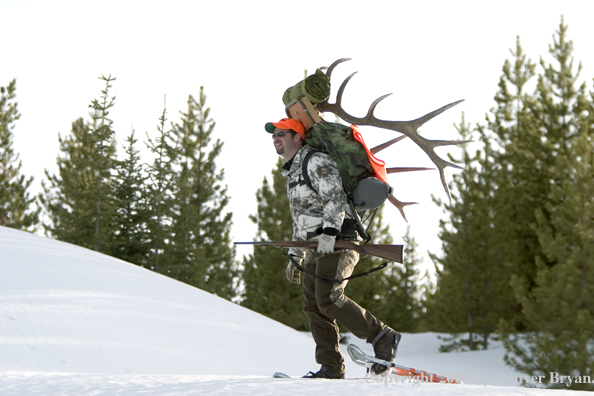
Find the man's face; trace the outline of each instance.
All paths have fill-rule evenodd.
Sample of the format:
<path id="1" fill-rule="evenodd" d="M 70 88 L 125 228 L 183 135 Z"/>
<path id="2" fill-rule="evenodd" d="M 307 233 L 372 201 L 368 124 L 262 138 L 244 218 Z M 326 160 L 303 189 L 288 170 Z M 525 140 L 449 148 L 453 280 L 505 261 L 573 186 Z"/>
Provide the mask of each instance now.
<path id="1" fill-rule="evenodd" d="M 301 137 L 297 134 L 293 135 L 290 130 L 286 130 L 275 128 L 273 135 L 272 135 L 274 147 L 275 147 L 277 154 L 281 155 L 285 160 L 289 161 L 302 146 Z"/>

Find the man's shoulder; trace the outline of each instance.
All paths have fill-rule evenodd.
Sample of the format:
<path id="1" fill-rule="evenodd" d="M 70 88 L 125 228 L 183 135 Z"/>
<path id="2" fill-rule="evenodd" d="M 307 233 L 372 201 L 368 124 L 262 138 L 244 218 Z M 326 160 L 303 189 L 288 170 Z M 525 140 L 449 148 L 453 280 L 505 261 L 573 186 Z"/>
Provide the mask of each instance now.
<path id="1" fill-rule="evenodd" d="M 314 166 L 324 166 L 330 164 L 336 164 L 336 162 L 331 155 L 324 151 L 316 149 L 306 144 L 303 148 L 308 148 L 304 152 L 301 158 L 301 162 L 307 161 L 308 169 L 311 163 Z"/>
<path id="2" fill-rule="evenodd" d="M 327 153 L 321 150 L 316 149 L 308 144 L 304 144 L 303 146 L 296 154 L 293 158 L 293 163 L 296 167 L 301 168 L 306 160 L 308 163 L 314 154 L 317 158 L 319 156 L 322 158 L 331 158 Z"/>
<path id="3" fill-rule="evenodd" d="M 322 150 L 319 150 L 307 144 L 305 144 L 296 154 L 293 158 L 291 165 L 285 168 L 285 175 L 300 173 L 305 169 L 310 173 L 315 171 L 314 169 L 322 167 L 337 167 L 337 163 L 329 154 Z"/>

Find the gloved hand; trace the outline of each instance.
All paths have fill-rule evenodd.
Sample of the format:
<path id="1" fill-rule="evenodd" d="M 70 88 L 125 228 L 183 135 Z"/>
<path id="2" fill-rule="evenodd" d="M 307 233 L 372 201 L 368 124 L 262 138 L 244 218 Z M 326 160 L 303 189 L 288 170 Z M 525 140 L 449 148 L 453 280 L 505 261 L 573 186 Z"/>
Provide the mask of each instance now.
<path id="1" fill-rule="evenodd" d="M 326 253 L 333 253 L 335 244 L 336 236 L 324 234 L 321 234 L 309 240 L 318 241 L 318 244 L 316 252 L 321 254 Z"/>
<path id="2" fill-rule="evenodd" d="M 288 280 L 292 283 L 296 284 L 300 284 L 300 273 L 301 271 L 294 265 L 292 261 L 290 261 L 286 269 L 286 275 Z M 291 256 L 293 260 L 297 262 L 300 266 L 303 259 L 299 257 L 293 256 Z"/>

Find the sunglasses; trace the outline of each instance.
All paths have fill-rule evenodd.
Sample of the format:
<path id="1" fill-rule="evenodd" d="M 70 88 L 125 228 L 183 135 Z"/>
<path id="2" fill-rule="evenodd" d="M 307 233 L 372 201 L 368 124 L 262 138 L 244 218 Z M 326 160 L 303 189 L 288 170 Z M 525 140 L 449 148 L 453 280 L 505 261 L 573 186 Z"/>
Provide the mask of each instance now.
<path id="1" fill-rule="evenodd" d="M 274 139 L 276 137 L 283 137 L 289 132 L 287 131 L 280 131 L 277 133 L 272 133 L 272 139 Z"/>

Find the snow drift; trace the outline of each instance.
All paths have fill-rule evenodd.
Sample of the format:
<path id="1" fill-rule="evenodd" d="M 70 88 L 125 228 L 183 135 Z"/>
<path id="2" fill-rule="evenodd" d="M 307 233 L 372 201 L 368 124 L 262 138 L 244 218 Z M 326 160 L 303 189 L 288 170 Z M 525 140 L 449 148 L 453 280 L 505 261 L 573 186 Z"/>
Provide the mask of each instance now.
<path id="1" fill-rule="evenodd" d="M 211 294 L 126 262 L 76 246 L 14 230 L 0 227 L 0 350 L 0 371 L 15 370 L 79 373 L 200 374 L 271 375 L 283 361 L 283 369 L 292 372 L 306 372 L 313 367 L 302 351 L 313 351 L 313 342 L 309 337 L 277 322 Z"/>

